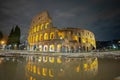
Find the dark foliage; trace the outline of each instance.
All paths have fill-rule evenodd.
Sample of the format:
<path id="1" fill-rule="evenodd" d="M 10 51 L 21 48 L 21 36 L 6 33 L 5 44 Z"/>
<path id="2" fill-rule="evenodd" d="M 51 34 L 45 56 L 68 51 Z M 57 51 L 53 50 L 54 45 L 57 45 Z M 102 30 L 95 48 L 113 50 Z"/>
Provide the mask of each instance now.
<path id="1" fill-rule="evenodd" d="M 17 24 L 15 28 L 13 27 L 8 37 L 8 42 L 7 43 L 8 45 L 12 45 L 16 44 L 18 46 L 20 44 L 20 40 L 21 32 L 19 27 L 18 26 Z"/>

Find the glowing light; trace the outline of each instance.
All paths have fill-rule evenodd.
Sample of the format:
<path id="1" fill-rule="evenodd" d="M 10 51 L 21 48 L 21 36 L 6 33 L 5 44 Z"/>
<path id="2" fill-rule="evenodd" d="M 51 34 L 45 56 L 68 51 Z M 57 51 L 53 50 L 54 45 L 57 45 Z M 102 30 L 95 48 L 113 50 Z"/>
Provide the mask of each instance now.
<path id="1" fill-rule="evenodd" d="M 2 41 L 1 40 L 1 44 L 4 44 L 6 42 Z"/>
<path id="2" fill-rule="evenodd" d="M 44 45 L 43 51 L 48 51 L 48 45 Z"/>
<path id="3" fill-rule="evenodd" d="M 44 36 L 44 40 L 48 40 L 48 33 L 45 33 Z"/>
<path id="4" fill-rule="evenodd" d="M 42 41 L 43 37 L 43 35 L 41 33 L 39 36 L 39 40 Z"/>
<path id="5" fill-rule="evenodd" d="M 41 31 L 43 27 L 43 24 L 41 24 Z"/>
<path id="6" fill-rule="evenodd" d="M 38 32 L 40 27 L 40 26 L 38 24 L 37 29 Z"/>
<path id="7" fill-rule="evenodd" d="M 2 45 L 6 43 L 5 42 L 3 39 L 1 42 Z"/>
<path id="8" fill-rule="evenodd" d="M 36 78 L 32 79 L 35 80 L 36 80 Z"/>
<path id="9" fill-rule="evenodd" d="M 60 39 L 63 39 L 61 36 Z"/>
<path id="10" fill-rule="evenodd" d="M 76 36 L 74 36 L 73 39 L 74 40 L 78 41 L 78 37 Z"/>
<path id="11" fill-rule="evenodd" d="M 115 49 L 116 47 L 113 43 L 112 47 Z"/>
<path id="12" fill-rule="evenodd" d="M 53 72 L 53 70 L 51 68 L 49 71 L 49 75 L 50 77 L 54 77 Z"/>
<path id="13" fill-rule="evenodd" d="M 60 52 L 61 48 L 61 44 L 58 44 L 57 47 L 57 51 Z"/>
<path id="14" fill-rule="evenodd" d="M 47 70 L 47 68 L 43 68 L 42 71 L 42 75 L 45 76 L 46 76 Z"/>
<path id="15" fill-rule="evenodd" d="M 76 67 L 76 72 L 80 72 L 80 65 Z"/>
<path id="16" fill-rule="evenodd" d="M 45 29 L 47 29 L 49 23 L 46 23 L 45 25 Z"/>
<path id="17" fill-rule="evenodd" d="M 62 63 L 61 58 L 57 58 L 57 63 Z"/>
<path id="18" fill-rule="evenodd" d="M 40 56 L 38 60 L 40 63 L 42 61 L 42 57 Z"/>
<path id="19" fill-rule="evenodd" d="M 31 75 L 30 80 L 33 80 L 33 77 Z"/>
<path id="20" fill-rule="evenodd" d="M 120 41 L 117 42 L 120 43 Z"/>
<path id="21" fill-rule="evenodd" d="M 90 66 L 88 64 L 84 64 L 84 70 L 86 71 L 90 69 Z"/>
<path id="22" fill-rule="evenodd" d="M 34 26 L 34 32 L 38 31 L 36 30 L 36 26 Z"/>
<path id="23" fill-rule="evenodd" d="M 54 47 L 55 49 L 54 45 L 50 45 L 50 51 L 54 51 Z"/>
<path id="24" fill-rule="evenodd" d="M 85 41 L 86 40 L 82 39 L 82 42 L 85 43 Z"/>
<path id="25" fill-rule="evenodd" d="M 38 42 L 39 38 L 37 33 L 36 38 L 36 42 Z"/>
<path id="26" fill-rule="evenodd" d="M 49 62 L 54 63 L 54 57 L 49 57 Z"/>
<path id="27" fill-rule="evenodd" d="M 98 63 L 97 58 L 91 63 L 90 68 L 91 66 L 91 70 L 92 69 L 96 67 L 97 67 Z"/>
<path id="28" fill-rule="evenodd" d="M 63 71 L 62 67 L 60 70 L 61 71 Z"/>
<path id="29" fill-rule="evenodd" d="M 44 57 L 46 56 L 43 56 L 43 62 L 47 62 L 48 60 L 48 56 Z"/>
<path id="30" fill-rule="evenodd" d="M 34 65 L 33 70 L 34 73 L 36 73 L 36 65 Z"/>

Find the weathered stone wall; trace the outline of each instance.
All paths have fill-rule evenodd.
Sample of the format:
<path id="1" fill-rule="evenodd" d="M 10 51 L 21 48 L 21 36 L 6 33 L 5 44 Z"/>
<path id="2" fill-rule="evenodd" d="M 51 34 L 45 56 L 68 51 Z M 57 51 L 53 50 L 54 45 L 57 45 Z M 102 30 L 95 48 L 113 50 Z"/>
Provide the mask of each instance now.
<path id="1" fill-rule="evenodd" d="M 31 24 L 28 37 L 29 47 L 30 45 L 30 50 L 35 50 L 43 52 L 74 52 L 89 51 L 95 49 L 96 47 L 94 34 L 91 31 L 85 30 L 78 28 L 67 28 L 59 29 L 53 26 L 52 24 L 52 20 L 49 15 L 47 11 L 43 11 L 45 12 L 42 12 L 34 17 Z"/>

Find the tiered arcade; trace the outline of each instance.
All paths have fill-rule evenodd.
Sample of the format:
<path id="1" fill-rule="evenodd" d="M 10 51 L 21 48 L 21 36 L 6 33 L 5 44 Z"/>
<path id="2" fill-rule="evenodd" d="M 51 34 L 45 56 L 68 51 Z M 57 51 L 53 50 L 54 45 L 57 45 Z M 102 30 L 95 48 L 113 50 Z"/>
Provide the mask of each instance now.
<path id="1" fill-rule="evenodd" d="M 58 29 L 58 28 L 53 26 L 52 23 L 52 21 L 47 11 L 44 11 L 34 17 L 31 24 L 29 31 L 28 40 L 30 50 L 35 50 L 43 52 L 77 52 L 86 51 L 90 51 L 94 49 L 96 49 L 96 44 L 95 40 L 94 33 L 91 32 L 91 31 L 78 28 L 68 28 Z"/>

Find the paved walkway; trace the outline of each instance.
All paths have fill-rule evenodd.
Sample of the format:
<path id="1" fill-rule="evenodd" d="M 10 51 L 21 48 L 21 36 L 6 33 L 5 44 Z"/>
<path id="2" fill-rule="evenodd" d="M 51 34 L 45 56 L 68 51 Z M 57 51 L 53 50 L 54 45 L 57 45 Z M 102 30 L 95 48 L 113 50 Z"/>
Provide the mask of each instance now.
<path id="1" fill-rule="evenodd" d="M 0 55 L 7 55 L 5 56 L 12 54 L 25 55 L 32 55 L 36 54 L 37 55 L 48 55 L 61 56 L 74 57 L 119 57 L 120 59 L 120 51 L 116 51 L 106 52 L 93 52 L 79 53 L 65 53 L 51 52 L 44 52 L 34 51 L 20 50 L 0 50 Z"/>

